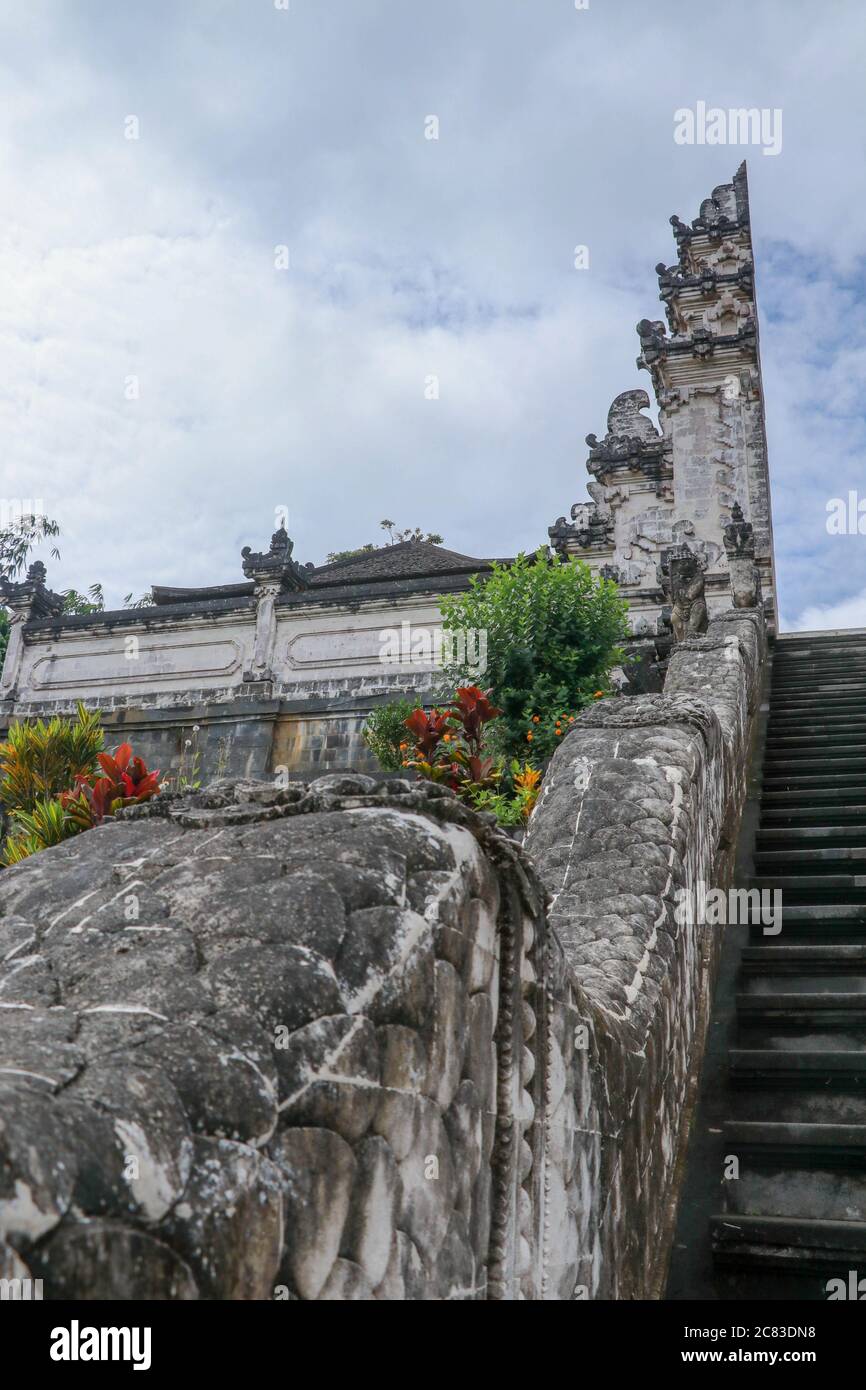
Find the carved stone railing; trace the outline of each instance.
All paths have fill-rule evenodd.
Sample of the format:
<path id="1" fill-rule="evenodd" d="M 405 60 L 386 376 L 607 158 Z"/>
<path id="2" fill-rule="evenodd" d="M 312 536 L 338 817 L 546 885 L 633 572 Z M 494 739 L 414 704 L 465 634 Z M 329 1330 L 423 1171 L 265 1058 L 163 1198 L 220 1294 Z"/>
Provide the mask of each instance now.
<path id="1" fill-rule="evenodd" d="M 735 611 L 673 651 L 664 695 L 608 700 L 582 715 L 552 761 L 524 849 L 441 787 L 346 775 L 290 786 L 232 781 L 179 798 L 162 797 L 0 874 L 0 1277 L 43 1279 L 45 1297 L 346 1300 L 652 1297 L 660 1285 L 689 1080 L 700 1058 L 704 1005 L 719 948 L 716 935 L 674 922 L 676 889 L 729 877 L 764 649 L 759 612 Z"/>

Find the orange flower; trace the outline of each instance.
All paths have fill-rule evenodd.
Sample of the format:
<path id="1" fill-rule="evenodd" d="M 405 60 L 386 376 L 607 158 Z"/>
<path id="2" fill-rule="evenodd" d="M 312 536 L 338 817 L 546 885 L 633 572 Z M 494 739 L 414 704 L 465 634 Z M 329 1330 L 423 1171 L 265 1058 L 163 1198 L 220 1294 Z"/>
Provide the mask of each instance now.
<path id="1" fill-rule="evenodd" d="M 447 742 L 451 740 L 451 734 L 447 733 L 446 732 L 443 736 L 443 742 Z"/>
<path id="2" fill-rule="evenodd" d="M 532 716 L 532 722 L 536 724 L 540 722 L 540 716 L 535 715 L 537 716 Z"/>
<path id="3" fill-rule="evenodd" d="M 528 732 L 526 736 L 528 742 L 529 741 L 533 741 L 533 736 L 532 732 Z"/>
<path id="4" fill-rule="evenodd" d="M 604 692 L 599 690 L 594 693 L 594 698 L 596 699 L 604 697 Z"/>
<path id="5" fill-rule="evenodd" d="M 407 742 L 402 742 L 398 745 L 401 750 L 405 750 L 408 746 Z"/>
<path id="6" fill-rule="evenodd" d="M 555 735 L 557 736 L 561 736 L 562 734 L 562 729 L 558 727 L 555 730 Z"/>
<path id="7" fill-rule="evenodd" d="M 574 716 L 570 716 L 568 721 L 569 723 L 573 723 L 574 721 Z"/>

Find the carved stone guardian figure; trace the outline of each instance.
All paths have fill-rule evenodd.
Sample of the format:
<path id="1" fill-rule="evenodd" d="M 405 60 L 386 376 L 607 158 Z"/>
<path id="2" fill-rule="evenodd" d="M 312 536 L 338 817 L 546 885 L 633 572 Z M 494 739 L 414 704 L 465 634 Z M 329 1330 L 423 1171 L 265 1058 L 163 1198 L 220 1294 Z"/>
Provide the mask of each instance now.
<path id="1" fill-rule="evenodd" d="M 667 570 L 667 585 L 672 603 L 671 624 L 675 641 L 679 642 L 688 637 L 699 635 L 707 631 L 708 615 L 704 592 L 705 588 L 703 568 L 699 556 L 684 545 L 672 548 L 667 554 L 667 564 L 662 568 Z"/>
<path id="2" fill-rule="evenodd" d="M 732 507 L 731 520 L 724 530 L 723 535 L 728 561 L 733 604 L 734 608 L 749 608 L 760 606 L 762 599 L 760 573 L 755 561 L 755 538 L 752 524 L 745 521 L 741 505 L 736 501 Z"/>

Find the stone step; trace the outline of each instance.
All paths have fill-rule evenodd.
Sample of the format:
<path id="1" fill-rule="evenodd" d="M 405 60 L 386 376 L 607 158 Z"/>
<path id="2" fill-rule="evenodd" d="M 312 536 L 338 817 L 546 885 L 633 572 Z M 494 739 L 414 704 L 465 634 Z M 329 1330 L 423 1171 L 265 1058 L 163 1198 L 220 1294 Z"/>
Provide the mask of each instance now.
<path id="1" fill-rule="evenodd" d="M 771 993 L 738 993 L 736 1000 L 738 1020 L 753 1027 L 757 1024 L 773 1027 L 782 1024 L 795 1024 L 799 1028 L 810 1027 L 828 1029 L 835 1029 L 866 1022 L 866 994 L 855 992 L 846 993 L 828 992 L 789 992 Z"/>
<path id="2" fill-rule="evenodd" d="M 862 654 L 835 661 L 804 661 L 774 664 L 772 683 L 772 691 L 774 695 L 788 688 L 793 684 L 815 682 L 837 684 L 849 681 L 866 680 L 866 661 Z"/>
<path id="3" fill-rule="evenodd" d="M 866 865 L 866 845 L 823 845 L 819 848 L 813 846 L 808 849 L 759 849 L 755 856 L 755 866 L 760 877 L 765 877 L 776 869 L 816 866 L 831 865 Z"/>
<path id="4" fill-rule="evenodd" d="M 866 696 L 866 685 L 834 693 L 833 698 L 828 698 L 827 694 L 814 689 L 800 692 L 788 692 L 784 695 L 771 694 L 768 704 L 768 711 L 771 716 L 777 713 L 784 714 L 799 710 L 808 712 L 814 711 L 820 714 L 827 712 L 835 714 L 862 713 Z"/>
<path id="5" fill-rule="evenodd" d="M 805 1088 L 838 1086 L 844 1088 L 866 1086 L 866 1052 L 860 1050 L 804 1049 L 788 1050 L 780 1048 L 736 1048 L 731 1049 L 729 1055 L 729 1075 L 733 1085 L 753 1084 L 798 1086 Z"/>
<path id="6" fill-rule="evenodd" d="M 780 1161 L 792 1161 L 803 1165 L 814 1158 L 821 1166 L 844 1167 L 853 1164 L 866 1167 L 866 1125 L 838 1123 L 805 1123 L 726 1121 L 723 1125 L 723 1138 L 726 1152 L 742 1155 L 754 1155 Z"/>
<path id="7" fill-rule="evenodd" d="M 866 726 L 861 730 L 844 729 L 837 733 L 827 732 L 817 735 L 813 732 L 787 733 L 781 734 L 769 730 L 765 745 L 765 754 L 775 752 L 782 754 L 789 750 L 798 750 L 804 747 L 816 750 L 826 747 L 833 748 L 839 745 L 862 748 L 866 745 Z"/>
<path id="8" fill-rule="evenodd" d="M 833 704 L 835 696 L 850 697 L 861 694 L 866 684 L 866 670 L 847 673 L 843 672 L 824 675 L 820 673 L 804 674 L 800 677 L 783 680 L 774 680 L 770 700 L 771 707 L 780 705 L 787 700 L 805 697 L 821 696 L 828 705 Z"/>
<path id="9" fill-rule="evenodd" d="M 830 778 L 835 773 L 860 773 L 866 781 L 866 748 L 861 749 L 839 746 L 823 751 L 805 748 L 801 751 L 790 750 L 783 755 L 771 752 L 764 758 L 763 773 L 768 778 L 815 774 L 822 774 Z"/>
<path id="10" fill-rule="evenodd" d="M 762 796 L 769 796 L 782 792 L 804 792 L 815 795 L 816 803 L 831 801 L 836 801 L 852 792 L 862 792 L 866 790 L 862 773 L 831 773 L 788 773 L 783 776 L 767 777 L 762 784 Z"/>
<path id="11" fill-rule="evenodd" d="M 830 966 L 820 964 L 814 968 L 803 962 L 796 965 L 767 963 L 756 967 L 743 960 L 739 974 L 741 992 L 757 999 L 779 994 L 856 994 L 866 996 L 866 961 L 859 966 L 847 964 Z"/>
<path id="12" fill-rule="evenodd" d="M 862 826 L 841 824 L 785 827 L 762 825 L 756 832 L 756 846 L 778 849 L 788 845 L 798 849 L 820 845 L 830 847 L 866 845 L 866 822 Z"/>
<path id="13" fill-rule="evenodd" d="M 835 1085 L 828 1087 L 780 1087 L 772 1078 L 765 1087 L 753 1082 L 738 1087 L 730 1093 L 728 1119 L 765 1123 L 768 1117 L 779 1123 L 806 1124 L 866 1123 L 866 1085 L 861 1088 Z M 838 1050 L 841 1039 L 838 1034 L 829 1033 L 826 1040 Z M 802 1034 L 797 1034 L 794 1050 L 802 1050 L 803 1042 Z"/>
<path id="14" fill-rule="evenodd" d="M 775 717 L 767 723 L 767 740 L 771 742 L 789 735 L 808 736 L 819 747 L 827 734 L 851 734 L 855 739 L 866 734 L 866 724 L 859 719 L 839 718 L 822 725 L 817 725 L 811 721 L 807 723 L 803 718 L 796 716 Z"/>
<path id="15" fill-rule="evenodd" d="M 829 1277 L 847 1278 L 849 1270 L 866 1259 L 866 1222 L 769 1215 L 737 1215 L 732 1213 L 712 1216 L 710 1220 L 710 1235 L 714 1261 L 720 1264 L 790 1270 L 797 1267 L 805 1274 L 819 1268 Z"/>
<path id="16" fill-rule="evenodd" d="M 805 806 L 795 802 L 782 805 L 763 806 L 761 814 L 761 825 L 762 831 L 788 822 L 793 825 L 810 825 L 830 829 L 847 822 L 852 822 L 858 825 L 866 821 L 866 803 L 846 804 L 835 802 L 831 805 L 820 806 Z"/>
<path id="17" fill-rule="evenodd" d="M 804 932 L 825 937 L 829 933 L 840 933 L 845 936 L 851 931 L 866 931 L 866 902 L 798 902 L 791 905 L 785 902 L 781 914 L 781 930 L 777 930 L 780 922 L 762 923 L 758 914 L 747 922 L 759 936 L 766 939 L 768 935 L 776 935 L 784 939 L 789 932 L 799 938 Z M 767 925 L 776 930 L 765 931 Z M 768 905 L 773 909 L 773 898 Z"/>
<path id="18" fill-rule="evenodd" d="M 773 785 L 762 787 L 760 802 L 769 809 L 785 803 L 805 806 L 826 806 L 829 811 L 836 805 L 849 805 L 853 802 L 866 802 L 866 785 L 861 781 L 855 784 L 836 776 L 828 787 L 816 786 L 823 779 L 815 776 L 804 781 L 800 778 L 791 786 L 791 778 L 773 777 Z"/>
<path id="19" fill-rule="evenodd" d="M 748 946 L 743 949 L 741 959 L 743 969 L 755 971 L 792 969 L 814 971 L 820 969 L 829 969 L 835 971 L 866 966 L 866 940 L 862 943 L 830 943 L 811 946 L 800 943 L 794 944 L 783 943 L 765 946 Z"/>

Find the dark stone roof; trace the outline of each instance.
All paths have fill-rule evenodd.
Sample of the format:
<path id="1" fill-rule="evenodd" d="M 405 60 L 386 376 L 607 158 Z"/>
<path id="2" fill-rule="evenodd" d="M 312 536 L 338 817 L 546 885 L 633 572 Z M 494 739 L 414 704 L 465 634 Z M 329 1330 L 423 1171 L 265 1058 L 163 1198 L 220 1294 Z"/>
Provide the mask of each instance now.
<path id="1" fill-rule="evenodd" d="M 465 575 L 489 571 L 492 561 L 464 555 L 425 541 L 406 541 L 373 550 L 320 566 L 305 566 L 302 572 L 307 576 L 308 588 L 297 591 L 296 597 L 301 598 L 311 590 L 335 587 L 348 587 L 417 579 Z M 240 582 L 235 584 L 194 588 L 169 586 L 153 586 L 154 605 L 194 604 L 212 600 L 245 597 L 254 594 L 253 582 Z"/>
<path id="2" fill-rule="evenodd" d="M 321 602 L 327 604 L 354 604 L 372 598 L 399 598 L 410 593 L 444 593 L 466 589 L 472 574 L 489 572 L 494 560 L 470 557 L 426 541 L 407 541 L 379 548 L 321 566 L 304 566 L 301 571 L 308 581 L 307 586 L 282 594 L 277 600 L 280 606 Z M 123 625 L 205 614 L 213 615 L 254 606 L 254 581 L 241 581 L 231 584 L 199 587 L 153 586 L 153 607 L 105 611 L 91 614 L 65 614 L 28 623 L 28 631 Z"/>
<path id="3" fill-rule="evenodd" d="M 467 556 L 425 541 L 404 541 L 330 563 L 313 570 L 310 579 L 311 586 L 340 585 L 461 573 L 469 574 L 489 570 L 492 561 Z"/>

